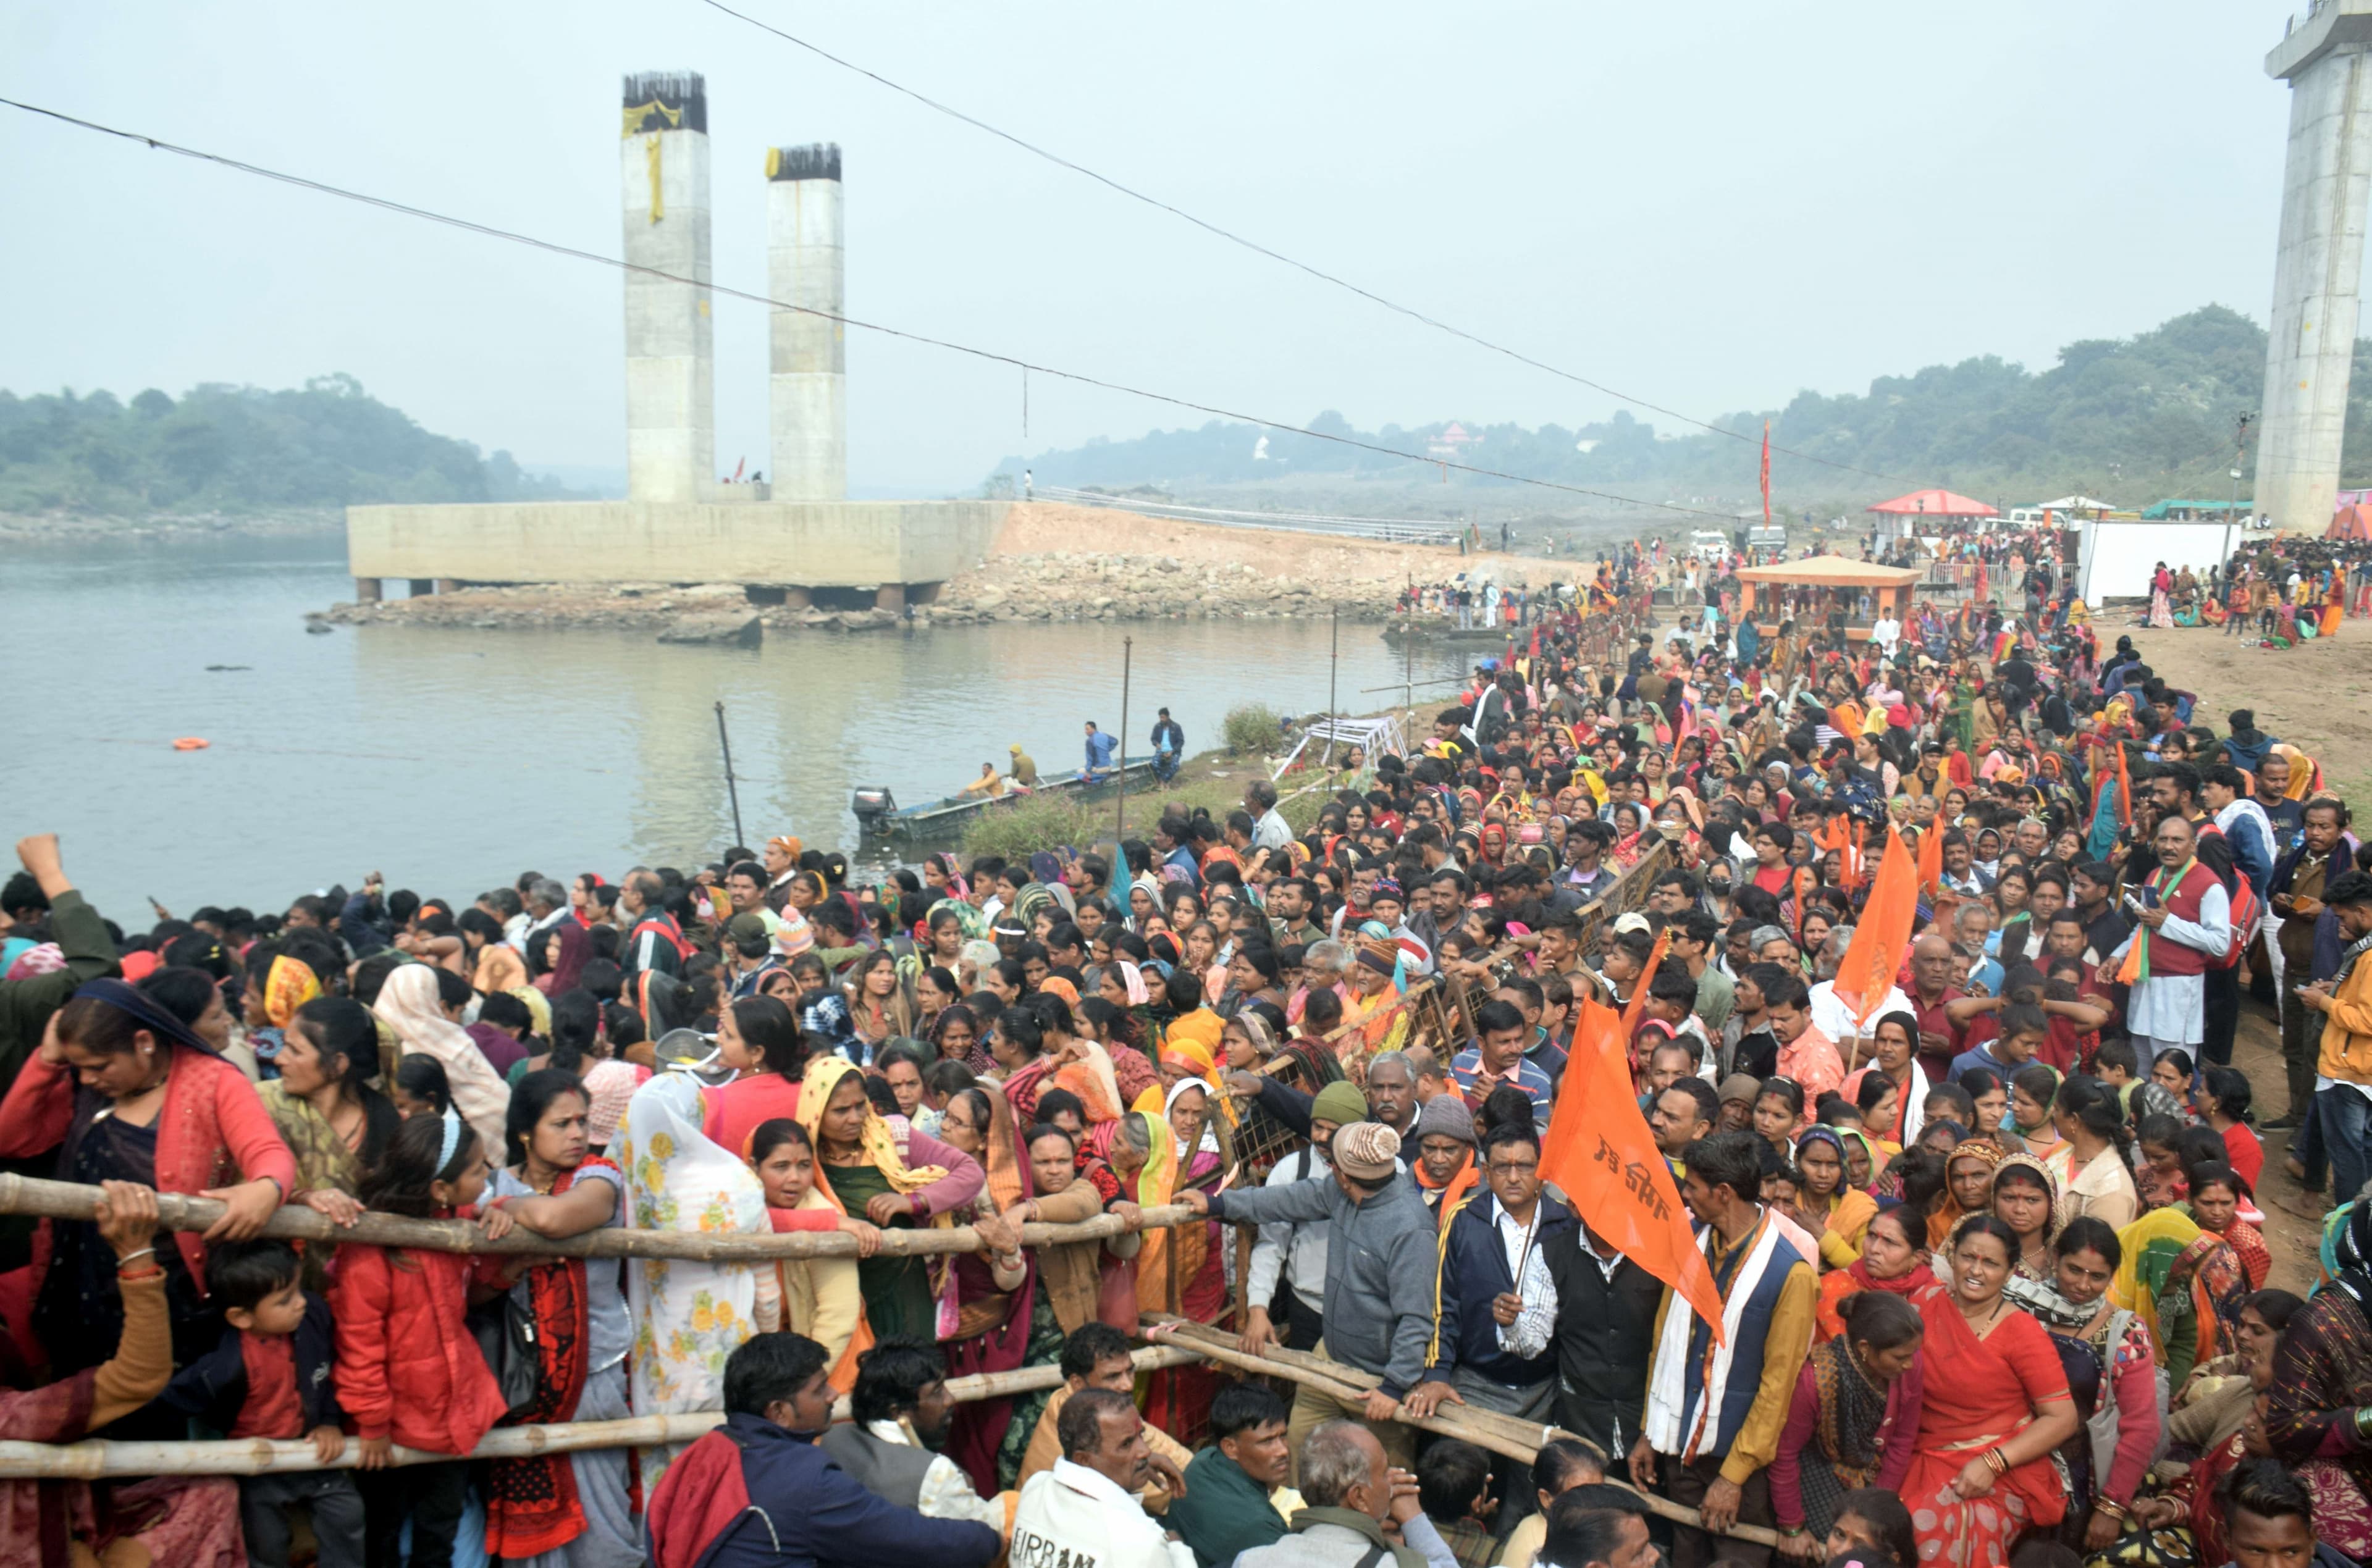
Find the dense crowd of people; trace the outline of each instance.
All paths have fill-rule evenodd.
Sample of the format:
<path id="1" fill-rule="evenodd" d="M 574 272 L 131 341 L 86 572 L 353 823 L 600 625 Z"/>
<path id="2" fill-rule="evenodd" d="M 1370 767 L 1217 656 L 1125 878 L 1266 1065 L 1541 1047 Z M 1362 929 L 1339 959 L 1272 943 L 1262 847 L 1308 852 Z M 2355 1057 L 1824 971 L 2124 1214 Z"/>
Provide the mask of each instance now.
<path id="1" fill-rule="evenodd" d="M 6 1483 L 0 1562 L 288 1563 L 299 1516 L 324 1567 L 502 1560 L 565 1568 L 906 1561 L 1126 1568 L 1513 1568 L 1843 1560 L 1878 1565 L 2372 1560 L 2372 858 L 2312 759 L 2234 710 L 2223 724 L 2081 618 L 2023 618 L 1980 597 L 1871 637 L 1815 623 L 1648 630 L 1656 556 L 1634 548 L 1531 621 L 1407 750 L 1252 782 L 1236 811 L 1165 811 L 1146 841 L 924 863 L 862 887 L 841 854 L 785 834 L 697 865 L 522 877 L 469 898 L 391 889 L 376 874 L 264 913 L 216 905 L 131 926 L 76 892 L 55 839 L 29 837 L 0 900 L 0 1156 L 11 1170 L 100 1189 L 96 1218 L 0 1218 L 9 1438 L 293 1438 L 347 1469 Z M 1542 1167 L 1573 1120 L 1651 1139 L 1666 1170 L 1631 1173 L 1638 1202 L 1683 1207 L 1720 1321 L 1621 1248 L 1612 1218 Z M 846 1235 L 832 1254 L 750 1262 L 448 1250 L 385 1240 L 373 1215 L 564 1239 L 604 1230 Z M 709 1411 L 725 1423 L 698 1442 L 469 1459 L 497 1426 Z M 1223 1327 L 1244 1352 L 1303 1351 L 1328 1378 L 1273 1383 L 1202 1363 L 1139 1373 L 1129 1358 L 1146 1313 Z M 2273 997 L 2287 1078 L 2284 1115 L 2261 1121 L 2233 1045 L 2250 991 Z M 2278 1260 L 2264 1224 L 2265 1132 L 2289 1130 L 2287 1197 L 2321 1224 L 2320 1256 Z M 1419 1425 L 1464 1412 L 1559 1429 L 1528 1461 Z M 1881 929 L 1913 863 L 1916 909 L 1879 987 L 1851 981 L 1857 929 Z M 284 1204 L 314 1210 L 349 1239 L 303 1246 L 262 1234 Z M 1060 1386 L 957 1401 L 948 1379 L 1029 1368 Z M 206 1230 L 159 1229 L 157 1192 L 219 1201 Z M 908 1253 L 888 1233 L 961 1225 L 971 1251 Z M 1024 1226 L 1102 1216 L 1117 1232 L 1024 1246 Z M 1631 1098 L 1567 1091 L 1607 1067 Z"/>

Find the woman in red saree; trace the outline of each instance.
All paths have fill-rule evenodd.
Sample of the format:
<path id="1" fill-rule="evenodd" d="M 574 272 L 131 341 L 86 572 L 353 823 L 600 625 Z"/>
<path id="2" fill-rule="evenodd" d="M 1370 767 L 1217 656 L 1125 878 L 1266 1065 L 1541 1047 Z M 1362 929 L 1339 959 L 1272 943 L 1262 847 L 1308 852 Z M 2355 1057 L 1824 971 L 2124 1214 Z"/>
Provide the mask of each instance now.
<path id="1" fill-rule="evenodd" d="M 1901 1494 L 1911 1510 L 1923 1563 L 1956 1568 L 1994 1568 L 2006 1562 L 2022 1532 L 2059 1524 L 2065 1511 L 2064 1488 L 2050 1457 L 2077 1429 L 2077 1416 L 2056 1349 L 2041 1325 L 2004 1298 L 2018 1241 L 2004 1222 L 1982 1213 L 1963 1220 L 1952 1235 L 1945 1290 L 1919 1304 L 1924 1323 L 1923 1399 L 1916 1449 Z"/>

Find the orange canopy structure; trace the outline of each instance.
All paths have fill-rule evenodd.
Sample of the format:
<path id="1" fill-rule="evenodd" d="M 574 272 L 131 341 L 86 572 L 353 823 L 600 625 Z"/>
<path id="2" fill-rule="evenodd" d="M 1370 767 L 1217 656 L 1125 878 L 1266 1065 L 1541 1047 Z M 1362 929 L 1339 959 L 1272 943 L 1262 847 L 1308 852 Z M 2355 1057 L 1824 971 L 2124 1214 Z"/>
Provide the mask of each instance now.
<path id="1" fill-rule="evenodd" d="M 2326 539 L 2344 540 L 2372 540 L 2372 506 L 2350 505 L 2339 507 L 2326 533 Z"/>
<path id="2" fill-rule="evenodd" d="M 1742 583 L 1768 583 L 1831 587 L 1902 587 L 1915 582 L 1922 576 L 1919 570 L 1831 555 L 1825 555 L 1738 569 L 1735 575 Z"/>
<path id="3" fill-rule="evenodd" d="M 1916 515 L 1944 518 L 1965 517 L 1991 517 L 1998 516 L 1995 507 L 1938 487 L 1916 492 L 1866 507 L 1867 512 L 1890 515 Z"/>
<path id="4" fill-rule="evenodd" d="M 1740 584 L 1740 618 L 1752 617 L 1757 603 L 1757 585 L 1811 587 L 1856 597 L 1861 590 L 1868 590 L 1876 612 L 1901 620 L 1908 617 L 1914 586 L 1923 576 L 1919 569 L 1889 566 L 1877 563 L 1823 554 L 1810 558 L 1741 568 L 1735 573 Z M 1849 627 L 1849 634 L 1866 640 L 1866 622 Z M 1784 596 L 1774 592 L 1765 596 L 1767 603 L 1780 601 Z"/>

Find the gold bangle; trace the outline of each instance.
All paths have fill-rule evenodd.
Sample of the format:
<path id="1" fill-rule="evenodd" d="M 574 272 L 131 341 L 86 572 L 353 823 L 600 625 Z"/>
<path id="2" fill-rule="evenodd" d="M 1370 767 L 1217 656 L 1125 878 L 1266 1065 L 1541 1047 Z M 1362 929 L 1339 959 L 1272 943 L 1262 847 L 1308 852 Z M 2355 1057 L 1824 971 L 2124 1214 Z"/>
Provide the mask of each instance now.
<path id="1" fill-rule="evenodd" d="M 1988 1464 L 1997 1475 L 2006 1475 L 2010 1465 L 2001 1448 L 1996 1446 L 1985 1451 L 1984 1458 Z"/>

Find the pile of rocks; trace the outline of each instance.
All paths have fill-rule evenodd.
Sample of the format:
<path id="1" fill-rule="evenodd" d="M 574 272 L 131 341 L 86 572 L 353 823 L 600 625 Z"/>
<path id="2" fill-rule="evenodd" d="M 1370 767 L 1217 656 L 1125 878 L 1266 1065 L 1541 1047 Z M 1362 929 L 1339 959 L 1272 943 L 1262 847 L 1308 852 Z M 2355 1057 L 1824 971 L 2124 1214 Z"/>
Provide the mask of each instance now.
<path id="1" fill-rule="evenodd" d="M 483 586 L 422 598 L 336 605 L 315 619 L 341 624 L 402 624 L 488 630 L 582 628 L 653 633 L 663 642 L 755 644 L 765 632 L 856 632 L 1003 621 L 1321 618 L 1338 610 L 1346 619 L 1382 620 L 1390 614 L 1402 584 L 1384 575 L 1309 582 L 1282 577 L 1240 562 L 1204 565 L 1166 556 L 1060 552 L 995 558 L 944 585 L 933 602 L 913 604 L 905 614 L 869 608 L 842 610 L 769 603 L 782 594 L 730 583 Z"/>

